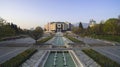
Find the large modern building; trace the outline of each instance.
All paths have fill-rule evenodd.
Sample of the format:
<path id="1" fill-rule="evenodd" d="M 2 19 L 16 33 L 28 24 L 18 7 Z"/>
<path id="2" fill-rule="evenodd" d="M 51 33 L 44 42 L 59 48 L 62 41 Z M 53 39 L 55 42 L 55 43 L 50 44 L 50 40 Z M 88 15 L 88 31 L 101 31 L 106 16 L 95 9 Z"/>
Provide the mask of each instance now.
<path id="1" fill-rule="evenodd" d="M 51 22 L 47 24 L 46 24 L 44 28 L 46 30 L 44 31 L 53 32 L 61 32 L 70 31 L 72 26 L 71 23 L 67 22 Z"/>

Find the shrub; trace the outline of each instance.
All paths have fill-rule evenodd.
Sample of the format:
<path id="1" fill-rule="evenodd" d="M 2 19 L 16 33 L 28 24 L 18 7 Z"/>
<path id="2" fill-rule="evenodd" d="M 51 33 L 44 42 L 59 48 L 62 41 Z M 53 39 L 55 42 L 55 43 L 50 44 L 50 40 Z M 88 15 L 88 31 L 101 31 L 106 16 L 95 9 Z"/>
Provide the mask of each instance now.
<path id="1" fill-rule="evenodd" d="M 40 40 L 36 43 L 44 43 L 53 38 L 53 36 L 50 36 L 48 37 Z"/>
<path id="2" fill-rule="evenodd" d="M 116 62 L 105 56 L 99 53 L 92 49 L 83 49 L 85 50 L 81 50 L 90 57 L 100 65 L 102 66 L 100 67 L 120 67 L 120 64 L 119 64 Z"/>
<path id="3" fill-rule="evenodd" d="M 35 49 L 28 49 L 23 52 L 14 57 L 7 61 L 1 64 L 0 67 L 18 67 L 24 62 L 32 56 L 37 50 Z"/>
<path id="4" fill-rule="evenodd" d="M 77 39 L 70 36 L 67 36 L 65 37 L 72 41 L 76 43 L 83 43 L 83 42 Z"/>

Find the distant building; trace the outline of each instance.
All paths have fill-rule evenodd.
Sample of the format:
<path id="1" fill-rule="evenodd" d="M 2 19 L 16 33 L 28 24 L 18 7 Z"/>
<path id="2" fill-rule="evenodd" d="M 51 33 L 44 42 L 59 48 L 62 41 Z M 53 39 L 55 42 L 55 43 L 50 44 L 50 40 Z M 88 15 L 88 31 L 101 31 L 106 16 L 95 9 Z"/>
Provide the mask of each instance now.
<path id="1" fill-rule="evenodd" d="M 51 22 L 47 24 L 44 26 L 45 31 L 52 32 L 61 32 L 70 31 L 71 29 L 71 25 L 72 27 L 71 23 L 67 22 Z"/>
<path id="2" fill-rule="evenodd" d="M 96 25 L 96 21 L 92 19 L 91 18 L 89 25 L 89 27 L 92 27 Z"/>

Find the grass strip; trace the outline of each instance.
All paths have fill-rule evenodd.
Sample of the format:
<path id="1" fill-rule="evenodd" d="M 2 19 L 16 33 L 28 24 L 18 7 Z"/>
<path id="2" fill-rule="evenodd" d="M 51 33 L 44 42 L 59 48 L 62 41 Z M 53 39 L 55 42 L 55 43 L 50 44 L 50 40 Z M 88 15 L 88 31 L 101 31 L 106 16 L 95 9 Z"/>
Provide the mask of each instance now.
<path id="1" fill-rule="evenodd" d="M 81 50 L 90 57 L 100 65 L 102 66 L 100 67 L 120 67 L 120 64 L 119 64 L 116 62 L 105 56 L 99 53 L 92 49 L 83 49 L 85 50 Z"/>
<path id="2" fill-rule="evenodd" d="M 48 36 L 50 37 L 47 37 L 38 41 L 37 43 L 44 43 L 53 38 L 53 36 Z"/>
<path id="3" fill-rule="evenodd" d="M 32 56 L 37 50 L 35 49 L 28 49 L 23 52 L 14 57 L 7 61 L 1 64 L 0 63 L 0 67 L 18 67 L 24 62 Z"/>
<path id="4" fill-rule="evenodd" d="M 67 38 L 72 41 L 76 43 L 83 43 L 83 42 L 77 39 L 70 36 L 64 36 Z"/>
<path id="5" fill-rule="evenodd" d="M 96 39 L 101 39 L 105 40 L 112 41 L 120 42 L 120 36 L 115 35 L 117 36 L 113 35 L 92 35 L 89 37 L 98 38 Z"/>

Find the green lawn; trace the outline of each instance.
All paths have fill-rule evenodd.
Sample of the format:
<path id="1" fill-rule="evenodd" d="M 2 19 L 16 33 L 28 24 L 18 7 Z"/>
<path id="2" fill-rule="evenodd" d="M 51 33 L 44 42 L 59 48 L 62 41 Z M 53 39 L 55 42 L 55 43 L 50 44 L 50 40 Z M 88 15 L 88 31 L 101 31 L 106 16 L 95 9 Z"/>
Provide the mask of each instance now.
<path id="1" fill-rule="evenodd" d="M 48 36 L 50 37 L 47 37 L 36 42 L 38 43 L 41 44 L 39 43 L 44 43 L 53 38 L 53 36 Z"/>
<path id="2" fill-rule="evenodd" d="M 64 36 L 67 38 L 72 41 L 76 43 L 83 43 L 83 42 L 77 39 L 70 36 Z"/>
<path id="3" fill-rule="evenodd" d="M 93 36 L 89 36 L 91 37 L 99 39 L 107 40 L 112 41 L 120 42 L 120 36 L 110 35 L 91 35 Z"/>
<path id="4" fill-rule="evenodd" d="M 83 49 L 85 50 L 81 50 L 90 57 L 100 65 L 102 66 L 100 67 L 120 67 L 120 64 L 119 64 L 116 62 L 105 56 L 99 53 L 92 49 Z"/>

